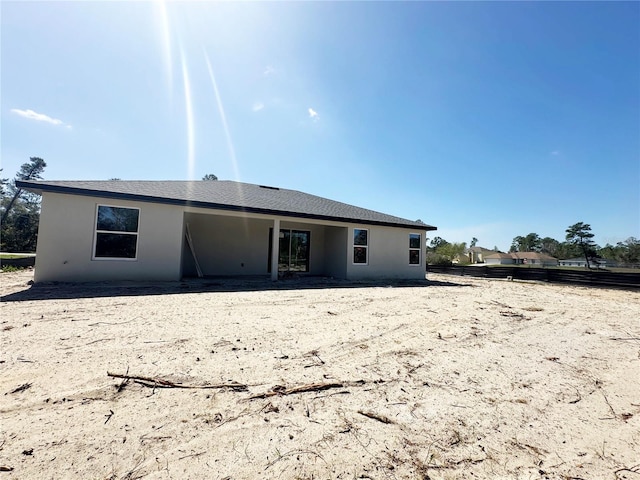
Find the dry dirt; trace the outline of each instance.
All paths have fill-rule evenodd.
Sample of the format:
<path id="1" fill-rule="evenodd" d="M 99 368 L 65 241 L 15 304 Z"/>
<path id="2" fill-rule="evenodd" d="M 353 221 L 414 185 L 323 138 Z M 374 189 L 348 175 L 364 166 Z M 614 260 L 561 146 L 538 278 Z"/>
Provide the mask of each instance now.
<path id="1" fill-rule="evenodd" d="M 0 479 L 185 479 L 455 479 L 480 478 L 541 479 L 640 479 L 640 292 L 431 275 L 427 283 L 361 284 L 289 280 L 274 284 L 258 282 L 194 282 L 167 284 L 28 285 L 32 271 L 1 274 L 0 335 L 0 469 Z M 130 375 L 129 381 L 106 373 Z"/>

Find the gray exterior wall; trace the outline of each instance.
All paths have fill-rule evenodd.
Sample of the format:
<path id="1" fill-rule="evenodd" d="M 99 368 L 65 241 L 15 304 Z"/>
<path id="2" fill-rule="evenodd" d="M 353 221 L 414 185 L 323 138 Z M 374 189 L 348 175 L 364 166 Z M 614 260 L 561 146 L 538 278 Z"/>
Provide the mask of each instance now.
<path id="1" fill-rule="evenodd" d="M 328 252 L 325 256 L 325 275 L 328 276 L 342 279 L 347 278 L 347 264 L 350 247 L 348 243 L 348 238 L 349 228 L 345 227 L 335 227 L 329 226 L 325 228 L 325 252 Z"/>
<path id="2" fill-rule="evenodd" d="M 499 264 L 510 265 L 515 264 L 515 263 L 514 259 L 506 258 L 485 258 L 485 263 L 489 265 L 495 264 Z"/>
<path id="3" fill-rule="evenodd" d="M 273 219 L 238 217 L 225 215 L 205 214 L 187 212 L 185 216 L 185 224 L 189 226 L 199 264 L 204 275 L 218 276 L 239 275 L 267 275 L 269 260 L 269 240 L 270 230 L 273 226 Z M 332 227 L 318 224 L 281 220 L 280 229 L 302 230 L 310 232 L 309 275 L 326 275 L 346 278 L 346 228 Z M 185 243 L 184 252 L 183 276 L 196 276 L 196 268 L 190 251 Z"/>
<path id="4" fill-rule="evenodd" d="M 182 208 L 141 202 L 124 201 L 72 195 L 64 195 L 46 192 L 43 196 L 38 238 L 34 281 L 38 282 L 53 281 L 150 280 L 179 280 L 181 271 L 182 222 L 183 218 Z M 97 206 L 99 205 L 140 208 L 137 256 L 136 260 L 92 259 Z"/>
<path id="5" fill-rule="evenodd" d="M 361 226 L 349 226 L 348 242 L 347 279 L 391 278 L 414 279 L 425 279 L 426 271 L 425 259 L 426 241 L 424 231 L 388 227 L 363 225 Z M 353 242 L 354 228 L 368 229 L 369 233 L 368 250 L 368 265 L 353 264 Z M 417 233 L 421 234 L 420 265 L 409 265 L 409 233 Z"/>
<path id="6" fill-rule="evenodd" d="M 196 274 L 195 264 L 185 239 L 185 224 L 189 224 L 198 261 L 205 275 L 267 275 L 269 262 L 269 233 L 275 219 L 265 215 L 240 216 L 235 213 L 161 204 L 44 192 L 37 250 L 35 282 L 53 281 L 174 280 Z M 313 219 L 298 221 L 280 217 L 280 228 L 310 231 L 309 274 L 351 279 L 395 278 L 425 279 L 425 250 L 426 232 L 402 228 L 365 225 L 360 226 L 339 222 L 325 222 Z M 97 205 L 140 208 L 137 256 L 135 260 L 117 259 L 93 259 Z M 353 263 L 353 228 L 363 228 L 369 231 L 368 262 L 365 266 Z M 421 234 L 420 265 L 409 265 L 409 233 Z"/>
<path id="7" fill-rule="evenodd" d="M 267 275 L 269 230 L 274 222 L 264 219 L 253 219 L 229 216 L 191 213 L 184 213 L 185 225 L 189 224 L 191 234 L 197 258 L 204 275 Z M 185 258 L 183 275 L 192 276 L 196 274 L 190 251 L 185 247 Z"/>

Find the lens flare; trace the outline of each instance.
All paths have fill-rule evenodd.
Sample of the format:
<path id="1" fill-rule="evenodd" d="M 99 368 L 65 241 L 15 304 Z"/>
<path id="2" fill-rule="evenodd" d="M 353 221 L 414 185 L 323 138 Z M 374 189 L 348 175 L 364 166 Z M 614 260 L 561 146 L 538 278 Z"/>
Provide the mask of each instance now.
<path id="1" fill-rule="evenodd" d="M 191 88 L 187 64 L 182 46 L 180 44 L 180 54 L 184 91 L 187 128 L 188 180 L 194 180 L 195 168 L 195 128 L 193 110 Z"/>
<path id="2" fill-rule="evenodd" d="M 210 59 L 205 49 L 203 51 L 209 74 L 213 87 L 220 116 L 222 122 L 232 164 L 234 171 L 236 181 L 240 181 L 240 175 L 238 165 L 234 148 L 225 113 L 221 99 L 215 76 Z"/>
<path id="3" fill-rule="evenodd" d="M 160 31 L 162 39 L 163 53 L 166 76 L 170 98 L 172 97 L 173 89 L 173 63 L 171 47 L 171 42 L 170 25 L 166 5 L 164 0 L 157 0 L 157 4 L 160 17 Z"/>

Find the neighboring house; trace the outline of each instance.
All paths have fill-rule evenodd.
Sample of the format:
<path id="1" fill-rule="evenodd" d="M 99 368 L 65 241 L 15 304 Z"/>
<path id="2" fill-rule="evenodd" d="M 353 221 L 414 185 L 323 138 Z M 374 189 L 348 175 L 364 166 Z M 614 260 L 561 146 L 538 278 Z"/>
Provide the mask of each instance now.
<path id="1" fill-rule="evenodd" d="M 619 266 L 615 260 L 599 258 L 597 259 L 590 259 L 590 264 L 592 268 L 612 268 Z M 559 260 L 559 266 L 582 267 L 587 268 L 587 263 L 584 257 L 582 257 L 569 259 Z"/>
<path id="2" fill-rule="evenodd" d="M 493 253 L 484 257 L 486 265 L 499 264 L 506 264 L 510 265 L 515 264 L 515 260 L 510 254 L 502 253 Z"/>
<path id="3" fill-rule="evenodd" d="M 547 266 L 557 266 L 559 261 L 555 258 L 545 254 L 537 252 L 514 252 L 512 253 L 496 253 L 486 256 L 485 260 L 487 264 L 503 264 L 507 265 L 522 264 L 546 267 Z"/>
<path id="4" fill-rule="evenodd" d="M 496 253 L 494 250 L 490 250 L 482 247 L 475 246 L 467 249 L 465 253 L 470 263 L 486 263 L 485 257 L 489 255 L 492 255 Z"/>
<path id="5" fill-rule="evenodd" d="M 17 181 L 17 187 L 43 195 L 36 258 L 35 281 L 171 280 L 198 275 L 213 276 L 262 275 L 277 279 L 279 273 L 291 272 L 348 279 L 386 278 L 425 279 L 426 233 L 435 227 L 292 190 L 228 181 Z"/>
<path id="6" fill-rule="evenodd" d="M 511 254 L 514 259 L 516 264 L 523 264 L 539 266 L 558 266 L 558 259 L 542 253 L 536 252 L 513 252 Z"/>
<path id="7" fill-rule="evenodd" d="M 560 266 L 581 267 L 585 267 L 587 266 L 586 261 L 584 257 L 580 258 L 575 258 L 569 259 L 559 260 L 559 264 Z"/>

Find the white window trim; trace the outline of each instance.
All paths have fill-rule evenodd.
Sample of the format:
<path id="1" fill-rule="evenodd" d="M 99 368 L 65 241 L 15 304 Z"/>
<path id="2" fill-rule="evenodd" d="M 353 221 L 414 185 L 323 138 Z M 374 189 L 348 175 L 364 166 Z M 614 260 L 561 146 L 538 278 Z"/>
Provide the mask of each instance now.
<path id="1" fill-rule="evenodd" d="M 410 258 L 409 261 L 409 266 L 412 267 L 418 267 L 422 265 L 422 262 L 423 256 L 421 252 L 422 250 L 422 234 L 416 232 L 412 232 L 410 233 L 409 234 L 409 253 L 413 250 L 417 250 L 418 252 L 419 258 L 419 262 L 415 264 L 414 263 L 410 263 Z M 411 241 L 411 235 L 418 235 L 420 239 L 420 247 L 418 248 L 414 248 L 410 247 Z"/>
<path id="2" fill-rule="evenodd" d="M 120 205 L 102 204 L 96 204 L 94 223 L 92 253 L 91 259 L 94 261 L 138 261 L 138 250 L 140 226 L 140 208 Z M 98 212 L 100 207 L 125 208 L 127 209 L 138 210 L 138 230 L 135 232 L 117 232 L 105 230 L 97 230 Z M 136 235 L 136 255 L 134 258 L 114 257 L 96 257 L 95 253 L 98 233 L 115 234 L 119 234 Z"/>
<path id="3" fill-rule="evenodd" d="M 352 261 L 352 265 L 359 266 L 369 266 L 369 258 L 370 230 L 366 228 L 360 228 L 354 227 L 352 233 L 351 240 L 352 238 L 352 247 L 351 251 Z M 367 231 L 367 245 L 356 245 L 354 241 L 355 233 L 356 230 L 362 230 Z M 366 263 L 355 263 L 355 256 L 354 251 L 356 247 L 365 248 L 366 252 Z"/>

